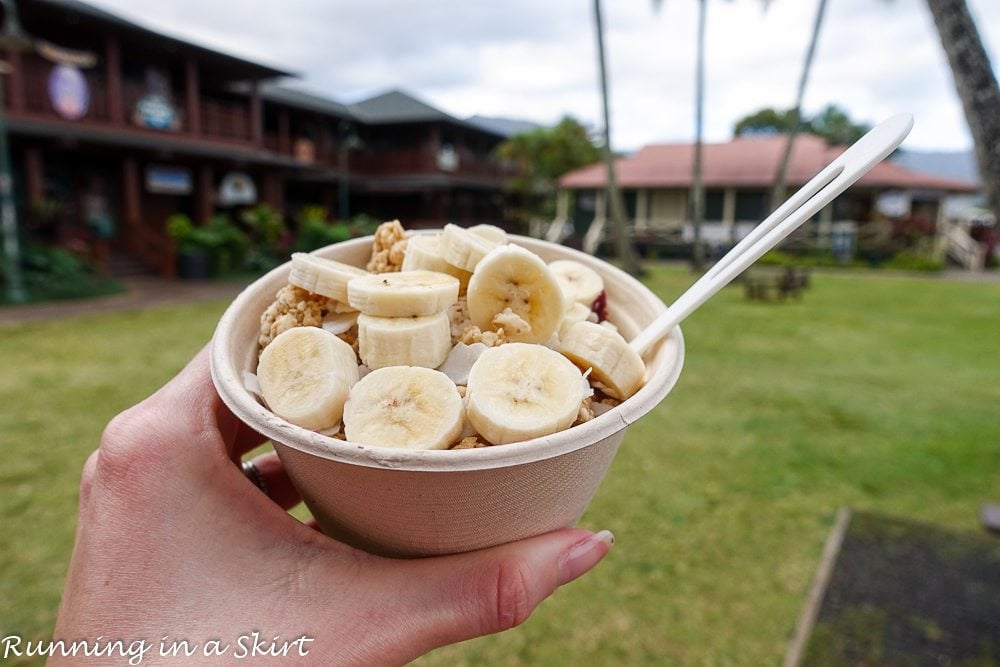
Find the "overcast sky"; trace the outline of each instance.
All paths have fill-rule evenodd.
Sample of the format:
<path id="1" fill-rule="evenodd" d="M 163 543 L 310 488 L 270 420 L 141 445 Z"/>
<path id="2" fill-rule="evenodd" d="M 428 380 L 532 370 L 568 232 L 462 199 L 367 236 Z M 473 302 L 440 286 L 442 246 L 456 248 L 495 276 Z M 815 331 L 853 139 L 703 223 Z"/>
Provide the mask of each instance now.
<path id="1" fill-rule="evenodd" d="M 596 128 L 602 127 L 591 0 L 469 0 L 465 1 L 335 0 L 89 0 L 147 27 L 300 74 L 296 85 L 343 102 L 352 102 L 391 88 L 401 88 L 455 116 L 484 115 L 520 118 L 550 125 L 567 113 Z M 804 106 L 812 114 L 831 102 L 843 106 L 855 120 L 873 123 L 901 111 L 913 112 L 916 122 L 905 148 L 956 151 L 972 145 L 941 46 L 924 0 L 830 0 Z M 697 0 L 665 0 L 657 13 L 651 0 L 603 0 L 611 91 L 612 143 L 616 150 L 633 150 L 651 142 L 690 141 L 694 134 L 694 70 Z M 760 0 L 708 1 L 705 133 L 707 141 L 727 141 L 737 119 L 764 106 L 791 107 L 817 5 L 816 0 L 773 0 L 765 13 Z M 967 0 L 996 70 L 1000 51 L 1000 0 Z"/>

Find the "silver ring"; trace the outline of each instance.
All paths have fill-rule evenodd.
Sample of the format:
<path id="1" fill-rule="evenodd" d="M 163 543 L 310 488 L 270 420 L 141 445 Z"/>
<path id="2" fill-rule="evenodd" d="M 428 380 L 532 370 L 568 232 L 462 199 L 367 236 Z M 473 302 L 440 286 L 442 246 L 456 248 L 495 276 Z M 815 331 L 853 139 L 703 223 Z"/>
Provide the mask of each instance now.
<path id="1" fill-rule="evenodd" d="M 243 460 L 241 463 L 241 468 L 244 475 L 249 480 L 266 495 L 268 494 L 267 486 L 259 469 L 251 460 Z"/>

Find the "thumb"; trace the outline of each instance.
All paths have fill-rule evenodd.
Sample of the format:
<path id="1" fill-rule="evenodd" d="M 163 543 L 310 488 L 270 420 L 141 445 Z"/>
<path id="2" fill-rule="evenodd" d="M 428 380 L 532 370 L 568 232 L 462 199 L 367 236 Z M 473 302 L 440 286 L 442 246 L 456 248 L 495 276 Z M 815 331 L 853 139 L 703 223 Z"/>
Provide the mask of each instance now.
<path id="1" fill-rule="evenodd" d="M 602 559 L 612 546 L 615 537 L 608 531 L 594 533 L 578 529 L 564 529 L 521 541 L 475 552 L 411 562 L 398 600 L 403 608 L 408 608 L 410 620 L 423 619 L 421 635 L 428 641 L 425 650 L 479 636 L 503 631 L 523 623 L 535 608 L 558 587 L 586 573 Z"/>

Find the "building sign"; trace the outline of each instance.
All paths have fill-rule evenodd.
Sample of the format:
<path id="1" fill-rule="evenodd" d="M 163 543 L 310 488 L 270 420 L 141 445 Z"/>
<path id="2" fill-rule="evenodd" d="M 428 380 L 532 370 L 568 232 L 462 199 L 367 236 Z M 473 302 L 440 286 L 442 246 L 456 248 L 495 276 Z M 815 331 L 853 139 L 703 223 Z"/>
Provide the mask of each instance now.
<path id="1" fill-rule="evenodd" d="M 224 176 L 219 187 L 218 202 L 221 206 L 230 206 L 254 204 L 257 200 L 257 190 L 252 180 L 247 174 L 240 172 L 230 172 Z"/>
<path id="2" fill-rule="evenodd" d="M 156 194 L 166 194 L 183 195 L 192 193 L 192 180 L 191 171 L 187 168 L 154 165 L 146 168 L 145 175 L 145 185 L 148 192 Z"/>
<path id="3" fill-rule="evenodd" d="M 68 120 L 77 120 L 86 115 L 89 107 L 89 92 L 86 80 L 83 74 L 76 66 L 67 64 L 57 64 L 52 68 L 48 81 L 48 89 L 50 101 L 54 109 L 59 115 Z"/>
<path id="4" fill-rule="evenodd" d="M 180 118 L 170 99 L 170 85 L 166 74 L 155 68 L 148 68 L 146 74 L 146 86 L 147 92 L 136 104 L 133 116 L 133 122 L 140 126 L 159 130 L 176 131 L 180 129 Z"/>

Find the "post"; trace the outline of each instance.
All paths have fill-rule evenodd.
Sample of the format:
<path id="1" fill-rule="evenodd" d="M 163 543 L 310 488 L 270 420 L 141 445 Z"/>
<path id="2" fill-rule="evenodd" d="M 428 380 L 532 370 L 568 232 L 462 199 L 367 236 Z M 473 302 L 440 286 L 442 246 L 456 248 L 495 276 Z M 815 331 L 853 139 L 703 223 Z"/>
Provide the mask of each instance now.
<path id="1" fill-rule="evenodd" d="M 254 80 L 251 85 L 250 108 L 250 139 L 254 145 L 259 146 L 263 145 L 263 122 L 262 103 L 260 93 L 260 86 L 259 81 Z"/>
<path id="2" fill-rule="evenodd" d="M 198 67 L 197 62 L 192 56 L 188 56 L 185 63 L 185 95 L 187 122 L 187 131 L 196 135 L 201 133 L 200 111 L 199 100 L 200 102 L 199 88 L 200 88 Z"/>
<path id="3" fill-rule="evenodd" d="M 13 181 L 10 168 L 10 160 L 3 95 L 3 86 L 0 84 L 0 224 L 3 234 L 3 243 L 8 299 L 14 303 L 26 302 L 27 296 L 23 282 L 16 212 L 13 199 Z"/>
<path id="4" fill-rule="evenodd" d="M 110 123 L 121 124 L 125 122 L 123 99 L 123 88 L 121 72 L 120 49 L 118 39 L 110 36 L 106 42 L 105 51 L 106 102 Z"/>

